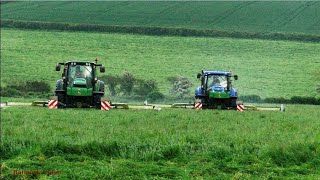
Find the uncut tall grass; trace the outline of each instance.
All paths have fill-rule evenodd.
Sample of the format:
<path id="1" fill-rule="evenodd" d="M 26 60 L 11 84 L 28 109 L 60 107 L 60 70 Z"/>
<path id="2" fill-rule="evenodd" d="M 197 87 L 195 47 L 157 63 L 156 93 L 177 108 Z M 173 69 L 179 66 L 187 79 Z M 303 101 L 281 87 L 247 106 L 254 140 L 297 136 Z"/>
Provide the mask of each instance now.
<path id="1" fill-rule="evenodd" d="M 159 177 L 171 178 L 196 177 L 213 177 L 230 178 L 239 173 L 244 177 L 319 177 L 318 167 L 320 162 L 319 145 L 319 107 L 303 105 L 287 106 L 287 112 L 245 112 L 209 110 L 198 111 L 182 109 L 165 109 L 161 111 L 135 110 L 112 110 L 108 112 L 80 109 L 56 110 L 49 111 L 48 109 L 39 107 L 29 107 L 23 108 L 13 107 L 2 110 L 1 116 L 3 129 L 1 153 L 5 167 L 4 171 L 7 177 L 11 177 L 11 172 L 16 169 L 52 169 L 63 172 L 61 176 L 81 178 L 81 171 L 87 178 L 92 173 L 97 173 L 96 177 L 104 178 L 121 177 L 119 173 L 125 171 L 124 177 L 157 177 L 153 172 L 159 172 Z M 100 164 L 98 168 L 93 168 L 92 164 Z M 83 170 L 77 169 L 81 163 Z M 109 166 L 117 166 L 116 170 Z M 155 170 L 163 167 L 162 171 Z M 131 164 L 128 168 L 125 164 Z"/>

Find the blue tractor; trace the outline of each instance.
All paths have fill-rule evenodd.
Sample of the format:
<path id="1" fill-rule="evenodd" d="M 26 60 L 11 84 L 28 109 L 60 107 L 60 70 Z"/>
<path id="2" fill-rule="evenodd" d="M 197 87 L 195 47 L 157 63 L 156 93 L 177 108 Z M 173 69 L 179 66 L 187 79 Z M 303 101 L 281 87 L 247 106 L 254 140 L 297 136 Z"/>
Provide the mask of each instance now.
<path id="1" fill-rule="evenodd" d="M 201 73 L 197 74 L 197 78 L 201 80 L 201 85 L 196 89 L 195 96 L 195 103 L 202 103 L 202 108 L 207 109 L 237 109 L 237 98 L 238 96 L 237 91 L 232 85 L 232 76 L 236 80 L 238 80 L 238 76 L 234 75 L 230 72 L 220 71 L 207 71 L 203 70 Z"/>

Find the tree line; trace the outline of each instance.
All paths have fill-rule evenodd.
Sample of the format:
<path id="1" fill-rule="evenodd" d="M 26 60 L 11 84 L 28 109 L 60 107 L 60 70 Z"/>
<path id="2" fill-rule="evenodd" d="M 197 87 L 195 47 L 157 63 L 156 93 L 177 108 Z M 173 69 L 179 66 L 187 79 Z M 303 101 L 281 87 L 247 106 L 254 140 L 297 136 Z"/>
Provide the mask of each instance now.
<path id="1" fill-rule="evenodd" d="M 134 97 L 137 99 L 141 99 L 153 101 L 167 98 L 159 89 L 157 81 L 152 79 L 141 79 L 136 77 L 131 73 L 126 71 L 121 75 L 104 75 L 99 78 L 100 80 L 104 81 L 107 89 L 108 90 L 104 93 L 108 96 L 115 97 Z M 44 98 L 53 95 L 53 90 L 48 82 L 41 80 L 35 81 L 24 81 L 20 82 L 16 81 L 9 84 L 5 86 L 0 86 L 0 95 L 3 97 L 39 97 Z M 320 105 L 320 98 L 312 97 L 308 97 L 294 96 L 290 98 L 278 97 L 270 97 L 262 99 L 259 95 L 243 95 L 238 98 L 245 102 L 258 103 L 274 103 L 297 104 L 309 104 Z M 188 97 L 193 97 L 193 95 L 190 88 L 193 87 L 193 83 L 187 78 L 182 76 L 171 76 L 166 79 L 171 85 L 169 92 L 173 95 L 180 99 Z M 320 95 L 320 83 L 315 90 Z"/>
<path id="2" fill-rule="evenodd" d="M 148 80 L 136 78 L 134 75 L 128 72 L 125 72 L 121 75 L 104 75 L 99 78 L 106 83 L 110 96 L 119 96 L 123 95 L 126 96 L 135 96 L 151 100 L 156 100 L 165 98 L 164 94 L 159 91 L 158 84 L 155 80 L 150 79 Z M 194 85 L 188 78 L 180 76 L 175 77 L 168 77 L 167 80 L 171 83 L 171 87 L 170 92 L 180 97 L 180 98 L 184 98 L 185 96 L 190 95 L 191 90 L 189 89 Z"/>
<path id="3" fill-rule="evenodd" d="M 268 33 L 260 32 L 245 32 L 229 31 L 225 31 L 210 29 L 203 30 L 201 29 L 177 28 L 153 27 L 127 26 L 98 25 L 96 24 L 77 24 L 69 23 L 47 22 L 28 21 L 24 21 L 1 19 L 1 27 L 14 28 L 26 29 L 47 30 L 77 31 L 94 32 L 105 32 L 126 33 L 147 35 L 166 36 L 181 36 L 204 37 L 228 37 L 233 38 L 256 39 L 283 40 L 295 41 L 316 42 L 320 42 L 320 36 L 318 35 L 297 33 L 288 33 L 272 32 Z"/>

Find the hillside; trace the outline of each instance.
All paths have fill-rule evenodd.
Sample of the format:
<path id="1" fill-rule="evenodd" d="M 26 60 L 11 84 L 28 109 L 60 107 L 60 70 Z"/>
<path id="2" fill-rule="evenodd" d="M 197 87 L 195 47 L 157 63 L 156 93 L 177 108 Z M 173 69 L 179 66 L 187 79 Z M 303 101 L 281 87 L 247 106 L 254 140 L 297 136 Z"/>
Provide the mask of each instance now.
<path id="1" fill-rule="evenodd" d="M 320 34 L 319 21 L 320 23 L 320 2 L 303 1 L 273 2 L 247 2 L 243 1 L 239 2 L 231 2 L 227 1 L 223 2 L 93 2 L 70 2 L 72 1 L 60 2 L 14 2 L 1 5 L 1 19 L 36 21 L 57 22 L 89 24 L 115 25 L 130 26 L 163 27 L 187 28 L 200 29 L 212 29 L 226 31 L 255 32 L 278 32 L 287 33 Z"/>
<path id="2" fill-rule="evenodd" d="M 231 70 L 241 78 L 234 83 L 241 95 L 247 95 L 256 94 L 263 97 L 315 96 L 318 83 L 315 78 L 319 68 L 319 60 L 320 44 L 285 41 L 254 40 L 223 38 L 166 37 L 105 33 L 66 32 L 52 31 L 33 31 L 2 29 L 1 34 L 1 80 L 2 86 L 16 80 L 43 80 L 49 83 L 54 87 L 56 80 L 62 76 L 54 71 L 55 63 L 74 59 L 83 60 L 93 60 L 98 56 L 101 63 L 106 64 L 107 74 L 120 75 L 127 70 L 137 77 L 143 79 L 153 79 L 158 82 L 161 92 L 168 95 L 171 86 L 167 79 L 172 76 L 183 75 L 194 82 L 193 90 L 199 83 L 195 77 L 202 69 L 225 70 Z"/>

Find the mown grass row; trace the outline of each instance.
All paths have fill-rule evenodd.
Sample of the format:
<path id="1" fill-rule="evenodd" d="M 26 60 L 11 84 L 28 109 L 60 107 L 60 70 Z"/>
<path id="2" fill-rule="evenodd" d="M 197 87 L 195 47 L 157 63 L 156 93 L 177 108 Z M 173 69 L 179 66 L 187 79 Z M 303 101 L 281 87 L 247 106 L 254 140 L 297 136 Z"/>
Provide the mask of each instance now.
<path id="1" fill-rule="evenodd" d="M 2 111 L 3 141 L 1 148 L 3 173 L 5 177 L 22 177 L 11 174 L 15 170 L 54 170 L 62 173 L 51 177 L 61 177 L 86 179 L 90 177 L 105 178 L 186 178 L 207 178 L 211 177 L 230 178 L 237 176 L 244 178 L 279 178 L 283 177 L 300 178 L 310 178 L 319 177 L 320 156 L 319 151 L 320 146 L 319 123 L 319 106 L 298 106 L 288 106 L 286 112 L 255 112 L 217 111 L 207 110 L 199 111 L 179 109 L 175 110 L 148 111 L 142 110 L 114 110 L 107 112 L 79 109 L 57 110 L 49 111 L 45 108 L 8 108 Z"/>
<path id="2" fill-rule="evenodd" d="M 295 41 L 316 42 L 320 42 L 320 35 L 314 35 L 298 33 L 282 33 L 272 32 L 268 33 L 258 32 L 246 32 L 226 31 L 212 30 L 208 29 L 204 30 L 199 29 L 177 28 L 152 27 L 134 26 L 126 26 L 108 25 L 86 24 L 74 24 L 68 23 L 50 22 L 28 21 L 11 20 L 7 20 L 1 19 L 1 27 L 14 28 L 24 29 L 43 30 L 52 30 L 73 31 L 96 32 L 126 33 L 135 34 L 147 35 L 166 36 L 176 36 L 207 37 L 227 37 L 232 38 L 255 39 L 282 40 Z"/>

